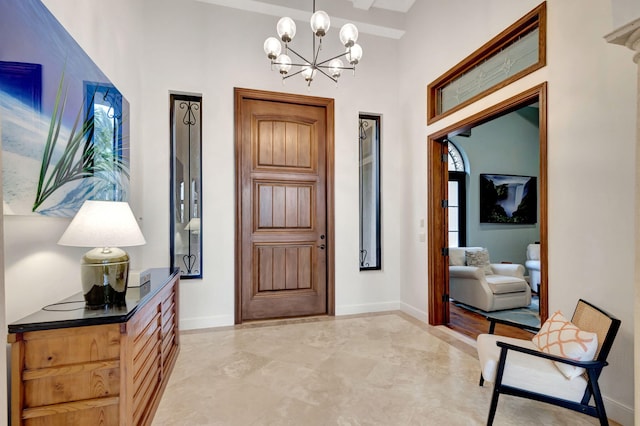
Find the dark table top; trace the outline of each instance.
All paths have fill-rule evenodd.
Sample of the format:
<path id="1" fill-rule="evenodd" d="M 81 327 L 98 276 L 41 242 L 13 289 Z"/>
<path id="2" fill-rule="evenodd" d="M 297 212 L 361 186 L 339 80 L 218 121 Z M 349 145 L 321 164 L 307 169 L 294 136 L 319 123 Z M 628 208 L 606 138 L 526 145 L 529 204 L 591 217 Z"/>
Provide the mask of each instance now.
<path id="1" fill-rule="evenodd" d="M 90 309 L 85 307 L 85 301 L 82 292 L 47 306 L 32 314 L 8 325 L 8 332 L 12 333 L 85 326 L 121 323 L 128 321 L 134 313 L 167 284 L 178 272 L 178 268 L 153 268 L 148 270 L 151 274 L 151 281 L 139 286 L 128 286 L 126 297 L 126 305 L 99 309 Z"/>

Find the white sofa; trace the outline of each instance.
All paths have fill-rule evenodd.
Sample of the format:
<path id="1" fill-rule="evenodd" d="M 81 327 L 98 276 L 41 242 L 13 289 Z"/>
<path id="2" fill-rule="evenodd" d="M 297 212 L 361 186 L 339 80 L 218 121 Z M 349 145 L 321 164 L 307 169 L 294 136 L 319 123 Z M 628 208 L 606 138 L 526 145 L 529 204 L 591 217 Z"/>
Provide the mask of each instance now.
<path id="1" fill-rule="evenodd" d="M 519 264 L 489 264 L 493 274 L 486 274 L 483 267 L 471 266 L 466 265 L 466 251 L 475 251 L 482 250 L 482 247 L 450 247 L 449 252 L 449 293 L 451 298 L 461 303 L 466 304 L 487 312 L 528 306 L 531 302 L 531 289 L 524 278 L 524 266 Z"/>
<path id="2" fill-rule="evenodd" d="M 537 293 L 539 292 L 539 287 L 541 280 L 541 273 L 540 248 L 540 244 L 529 244 L 527 247 L 527 259 L 525 265 L 529 272 L 529 282 L 532 290 Z"/>

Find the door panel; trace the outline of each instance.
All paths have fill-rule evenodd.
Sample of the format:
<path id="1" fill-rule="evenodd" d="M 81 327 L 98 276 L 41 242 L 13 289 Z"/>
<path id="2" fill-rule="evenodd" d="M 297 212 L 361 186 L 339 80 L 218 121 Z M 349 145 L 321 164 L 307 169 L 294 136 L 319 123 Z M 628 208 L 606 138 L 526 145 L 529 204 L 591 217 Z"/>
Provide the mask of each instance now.
<path id="1" fill-rule="evenodd" d="M 311 140 L 313 128 L 309 124 L 272 120 L 260 120 L 258 129 L 259 139 L 256 141 L 258 145 L 258 167 L 276 166 L 308 169 L 313 172 L 311 159 L 313 154 L 312 149 Z"/>
<path id="2" fill-rule="evenodd" d="M 258 99 L 236 99 L 240 104 L 237 110 L 238 200 L 239 219 L 237 260 L 239 317 L 236 322 L 247 320 L 323 314 L 328 313 L 327 233 L 327 109 L 322 106 Z"/>
<path id="3" fill-rule="evenodd" d="M 279 228 L 297 229 L 309 229 L 311 226 L 311 212 L 315 209 L 312 203 L 314 189 L 312 185 L 293 185 L 288 182 L 274 182 L 256 181 L 254 193 L 258 197 L 254 202 L 258 216 L 255 222 L 257 226 L 256 230 L 263 230 Z"/>
<path id="4" fill-rule="evenodd" d="M 255 255 L 257 264 L 258 272 L 255 276 L 258 279 L 255 285 L 258 289 L 257 294 L 277 290 L 297 290 L 302 289 L 307 290 L 312 288 L 311 275 L 311 270 L 310 266 L 313 262 L 312 255 L 314 247 L 307 245 L 277 246 L 257 245 Z"/>

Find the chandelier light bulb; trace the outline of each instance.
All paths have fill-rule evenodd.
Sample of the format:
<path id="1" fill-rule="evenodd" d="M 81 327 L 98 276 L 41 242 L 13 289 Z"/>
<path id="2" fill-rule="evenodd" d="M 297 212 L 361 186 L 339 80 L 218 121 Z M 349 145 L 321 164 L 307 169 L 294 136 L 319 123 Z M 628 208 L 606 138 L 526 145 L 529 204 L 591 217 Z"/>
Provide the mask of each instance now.
<path id="1" fill-rule="evenodd" d="M 338 36 L 345 47 L 350 47 L 354 45 L 357 40 L 358 36 L 358 31 L 356 26 L 352 23 L 348 23 L 343 25 Z"/>
<path id="2" fill-rule="evenodd" d="M 278 21 L 277 26 L 277 32 L 281 40 L 286 43 L 290 42 L 294 37 L 296 33 L 296 25 L 292 18 L 287 17 L 283 17 Z"/>
<path id="3" fill-rule="evenodd" d="M 264 50 L 271 63 L 271 69 L 279 72 L 283 83 L 288 79 L 299 74 L 303 77 L 309 89 L 316 76 L 321 74 L 337 84 L 344 70 L 351 70 L 355 73 L 356 65 L 360 62 L 363 52 L 362 47 L 356 43 L 359 35 L 357 27 L 352 23 L 343 24 L 339 32 L 339 38 L 345 50 L 338 46 L 339 51 L 326 58 L 320 58 L 324 52 L 322 39 L 328 32 L 330 28 L 330 17 L 324 10 L 315 11 L 315 0 L 314 0 L 310 24 L 313 35 L 303 34 L 305 39 L 312 38 L 312 49 L 310 56 L 300 51 L 291 43 L 296 33 L 296 24 L 291 17 L 281 17 L 276 24 L 277 36 L 267 38 L 264 42 Z"/>
<path id="4" fill-rule="evenodd" d="M 302 71 L 301 73 L 305 80 L 305 81 L 309 82 L 312 81 L 315 76 L 316 72 L 316 69 L 312 67 L 308 62 L 304 67 L 303 65 Z"/>
<path id="5" fill-rule="evenodd" d="M 329 16 L 326 12 L 322 11 L 316 11 L 312 16 L 310 22 L 311 28 L 315 35 L 319 37 L 323 37 L 328 31 L 330 27 L 330 20 Z"/>
<path id="6" fill-rule="evenodd" d="M 343 62 L 339 59 L 335 59 L 330 62 L 329 67 L 330 65 L 330 71 L 333 78 L 339 78 L 341 74 L 342 70 L 344 66 Z"/>
<path id="7" fill-rule="evenodd" d="M 349 48 L 347 48 L 346 58 L 349 62 L 350 64 L 355 65 L 359 62 L 362 57 L 363 52 L 361 46 L 357 44 L 355 44 Z"/>
<path id="8" fill-rule="evenodd" d="M 276 37 L 270 37 L 265 40 L 264 45 L 264 50 L 267 55 L 269 59 L 274 60 L 281 52 L 281 43 Z"/>
<path id="9" fill-rule="evenodd" d="M 276 61 L 275 61 L 278 67 L 280 74 L 285 75 L 288 73 L 291 68 L 291 63 L 292 63 L 291 59 L 288 55 L 284 54 L 282 54 L 277 57 Z"/>

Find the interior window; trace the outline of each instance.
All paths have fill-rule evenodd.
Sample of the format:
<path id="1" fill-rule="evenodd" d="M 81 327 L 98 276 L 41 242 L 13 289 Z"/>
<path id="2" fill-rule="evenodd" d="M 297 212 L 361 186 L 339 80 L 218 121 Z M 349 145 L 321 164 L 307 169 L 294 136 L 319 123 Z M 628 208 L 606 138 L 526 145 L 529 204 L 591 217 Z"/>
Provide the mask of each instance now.
<path id="1" fill-rule="evenodd" d="M 202 208 L 202 163 L 201 156 L 202 144 L 201 140 L 202 128 L 202 97 L 198 95 L 170 94 L 171 164 L 171 179 L 170 183 L 171 205 L 170 238 L 170 252 L 171 266 L 180 268 L 181 278 L 202 278 Z"/>
<path id="2" fill-rule="evenodd" d="M 466 246 L 466 175 L 464 160 L 460 151 L 452 142 L 447 141 L 448 147 L 448 228 L 448 247 L 462 247 Z"/>
<path id="3" fill-rule="evenodd" d="M 359 186 L 360 194 L 359 198 L 360 210 L 360 270 L 381 270 L 381 235 L 380 202 L 381 197 L 380 186 L 380 115 L 359 114 Z"/>

